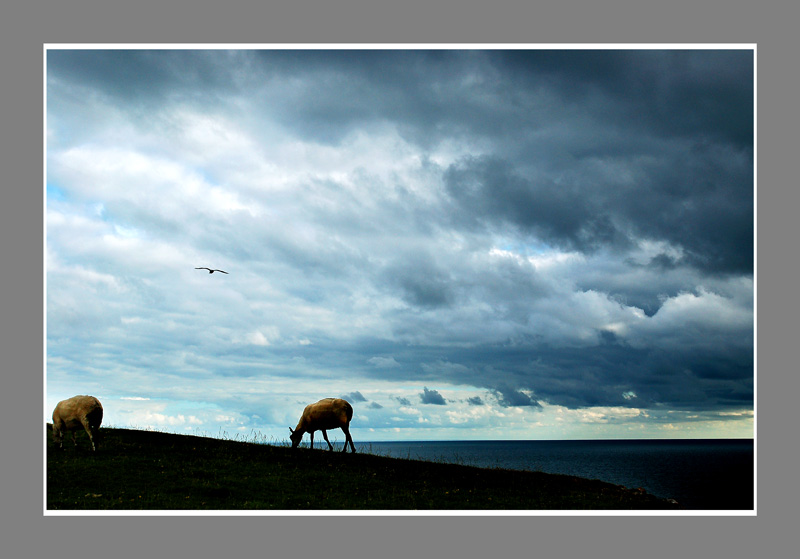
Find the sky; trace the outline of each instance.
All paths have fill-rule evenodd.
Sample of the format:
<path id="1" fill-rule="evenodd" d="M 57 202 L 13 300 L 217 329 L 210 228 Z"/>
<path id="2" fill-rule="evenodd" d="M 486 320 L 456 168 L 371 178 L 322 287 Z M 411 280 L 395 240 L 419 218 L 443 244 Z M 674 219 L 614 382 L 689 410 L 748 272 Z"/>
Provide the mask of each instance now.
<path id="1" fill-rule="evenodd" d="M 344 397 L 355 407 L 351 428 L 355 442 L 405 440 L 670 438 L 754 437 L 755 339 L 754 51 L 749 48 L 339 48 L 48 48 L 45 53 L 45 420 L 59 400 L 78 394 L 95 394 L 105 406 L 104 425 L 284 443 L 306 405 L 325 397 Z M 344 442 L 342 431 L 332 431 L 331 441 Z M 210 275 L 202 266 L 225 270 Z"/>

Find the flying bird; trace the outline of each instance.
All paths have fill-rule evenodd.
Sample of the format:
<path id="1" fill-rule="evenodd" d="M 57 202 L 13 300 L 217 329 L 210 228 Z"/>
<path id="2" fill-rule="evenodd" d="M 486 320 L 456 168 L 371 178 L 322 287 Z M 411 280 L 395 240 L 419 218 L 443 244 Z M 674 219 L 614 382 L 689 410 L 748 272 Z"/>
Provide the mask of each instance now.
<path id="1" fill-rule="evenodd" d="M 194 269 L 204 269 L 209 271 L 209 274 L 211 274 L 215 272 L 216 271 L 226 274 L 228 274 L 228 272 L 221 270 L 217 269 L 213 269 L 206 267 L 197 267 Z"/>

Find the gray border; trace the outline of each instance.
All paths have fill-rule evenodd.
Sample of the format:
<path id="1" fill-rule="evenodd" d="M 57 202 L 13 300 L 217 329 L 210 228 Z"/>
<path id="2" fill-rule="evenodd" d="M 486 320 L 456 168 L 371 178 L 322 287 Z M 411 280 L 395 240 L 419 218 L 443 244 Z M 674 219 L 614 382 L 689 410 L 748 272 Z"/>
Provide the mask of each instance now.
<path id="1" fill-rule="evenodd" d="M 136 557 L 312 556 L 324 550 L 353 557 L 457 556 L 461 557 L 516 556 L 529 551 L 548 557 L 726 557 L 781 556 L 795 522 L 790 510 L 793 483 L 787 474 L 794 462 L 785 449 L 797 448 L 773 410 L 791 409 L 787 400 L 795 393 L 786 384 L 793 372 L 783 346 L 796 342 L 789 306 L 778 304 L 795 275 L 780 262 L 792 262 L 794 237 L 788 229 L 797 200 L 786 168 L 777 168 L 779 155 L 795 156 L 796 143 L 790 141 L 798 113 L 792 103 L 797 87 L 793 28 L 799 14 L 797 6 L 784 1 L 677 0 L 646 6 L 639 0 L 565 0 L 554 5 L 521 1 L 409 0 L 378 6 L 374 0 L 312 0 L 274 5 L 257 0 L 217 2 L 142 0 L 112 6 L 105 0 L 33 0 L 2 7 L 0 66 L 5 74 L 2 99 L 2 170 L 0 240 L 5 267 L 3 276 L 2 379 L 4 431 L 2 545 L 9 557 Z M 759 268 L 758 379 L 758 433 L 769 435 L 759 440 L 758 518 L 571 517 L 408 517 L 400 518 L 206 517 L 122 518 L 42 517 L 42 269 L 42 44 L 78 42 L 172 43 L 412 42 L 433 43 L 618 43 L 623 42 L 758 43 L 760 74 L 758 236 L 761 257 L 770 264 Z M 777 449 L 771 441 L 790 443 Z"/>

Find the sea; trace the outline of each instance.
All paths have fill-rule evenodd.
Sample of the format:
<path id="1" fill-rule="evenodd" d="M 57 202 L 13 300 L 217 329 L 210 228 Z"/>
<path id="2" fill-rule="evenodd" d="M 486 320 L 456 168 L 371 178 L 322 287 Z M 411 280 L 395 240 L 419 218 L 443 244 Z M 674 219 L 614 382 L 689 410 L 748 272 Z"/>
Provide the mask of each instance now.
<path id="1" fill-rule="evenodd" d="M 755 510 L 755 478 L 754 441 L 750 439 L 694 439 L 690 440 L 590 440 L 568 441 L 462 441 L 366 442 L 357 444 L 359 452 L 399 458 L 461 464 L 469 466 L 535 471 L 595 479 L 634 489 L 643 489 L 649 494 L 676 501 L 685 510 Z"/>

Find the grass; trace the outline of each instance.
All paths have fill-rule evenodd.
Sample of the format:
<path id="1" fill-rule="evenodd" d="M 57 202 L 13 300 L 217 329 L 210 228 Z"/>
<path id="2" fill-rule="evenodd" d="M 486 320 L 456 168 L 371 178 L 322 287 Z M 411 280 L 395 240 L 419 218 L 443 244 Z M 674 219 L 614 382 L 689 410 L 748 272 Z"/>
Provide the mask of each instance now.
<path id="1" fill-rule="evenodd" d="M 126 429 L 102 428 L 103 440 L 96 454 L 92 452 L 84 432 L 78 435 L 78 448 L 66 437 L 63 451 L 55 448 L 50 437 L 47 446 L 47 510 L 499 510 L 676 510 L 679 506 L 640 491 L 598 481 L 567 476 L 396 458 L 359 453 L 354 454 L 304 448 L 292 449 L 285 445 Z"/>

